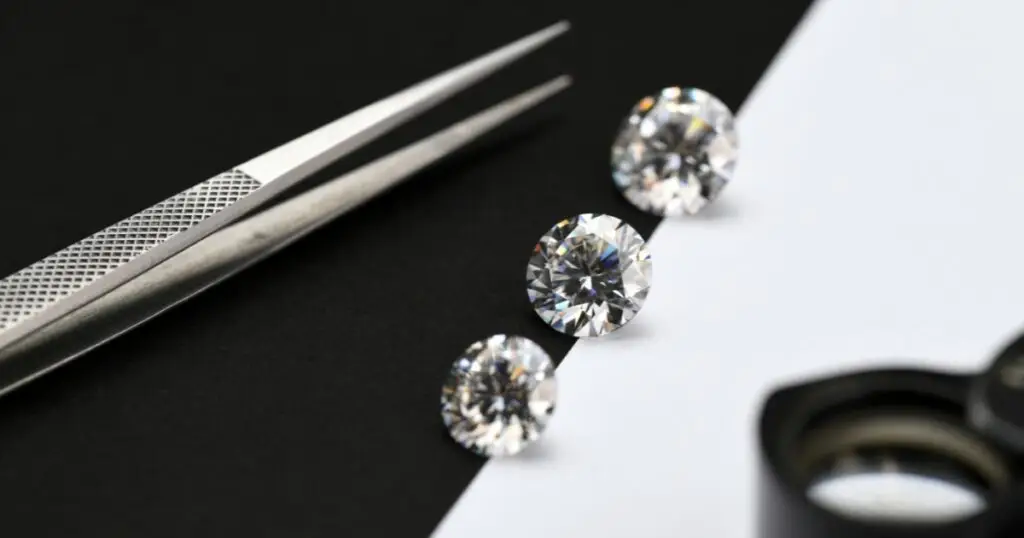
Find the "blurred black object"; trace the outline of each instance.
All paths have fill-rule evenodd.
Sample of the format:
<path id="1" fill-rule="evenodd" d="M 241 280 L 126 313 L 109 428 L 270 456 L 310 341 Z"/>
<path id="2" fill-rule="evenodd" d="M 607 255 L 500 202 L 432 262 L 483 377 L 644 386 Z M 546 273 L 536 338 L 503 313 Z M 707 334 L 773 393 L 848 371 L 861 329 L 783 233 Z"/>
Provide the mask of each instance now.
<path id="1" fill-rule="evenodd" d="M 1004 349 L 988 369 L 974 376 L 913 369 L 871 370 L 837 376 L 782 388 L 767 398 L 759 423 L 760 447 L 758 537 L 763 538 L 1007 538 L 1024 536 L 1024 334 Z"/>

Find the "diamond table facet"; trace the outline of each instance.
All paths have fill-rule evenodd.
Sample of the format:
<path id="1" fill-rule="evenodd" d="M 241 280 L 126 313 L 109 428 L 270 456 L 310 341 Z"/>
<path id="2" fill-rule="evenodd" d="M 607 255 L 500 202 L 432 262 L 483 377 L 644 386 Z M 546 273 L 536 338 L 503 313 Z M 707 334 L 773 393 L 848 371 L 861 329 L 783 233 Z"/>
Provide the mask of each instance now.
<path id="1" fill-rule="evenodd" d="M 503 456 L 516 454 L 540 436 L 554 411 L 557 390 L 554 365 L 545 351 L 531 340 L 516 336 L 496 335 L 471 345 L 453 364 L 449 376 L 443 387 L 441 396 L 442 418 L 454 440 L 469 450 L 484 456 Z"/>
<path id="2" fill-rule="evenodd" d="M 527 291 L 530 302 L 543 321 L 560 332 L 579 337 L 601 336 L 616 330 L 632 320 L 643 306 L 651 284 L 652 268 L 650 255 L 645 241 L 636 230 L 616 217 L 599 214 L 582 214 L 558 223 L 539 239 L 527 267 Z"/>
<path id="3" fill-rule="evenodd" d="M 662 90 L 657 97 L 646 97 L 639 102 L 625 121 L 613 145 L 611 161 L 614 182 L 626 198 L 641 210 L 661 216 L 677 216 L 697 213 L 716 198 L 732 177 L 738 154 L 738 141 L 732 112 L 714 96 L 700 89 L 671 87 Z"/>

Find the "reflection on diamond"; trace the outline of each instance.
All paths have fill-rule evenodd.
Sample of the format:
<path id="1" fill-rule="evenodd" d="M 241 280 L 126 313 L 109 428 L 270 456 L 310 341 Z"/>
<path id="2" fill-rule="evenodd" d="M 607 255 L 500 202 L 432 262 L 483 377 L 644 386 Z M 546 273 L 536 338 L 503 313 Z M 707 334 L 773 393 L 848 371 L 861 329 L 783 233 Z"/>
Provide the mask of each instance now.
<path id="1" fill-rule="evenodd" d="M 652 271 L 650 255 L 644 239 L 632 227 L 615 217 L 598 214 L 582 214 L 557 224 L 539 239 L 527 268 L 527 292 L 533 307 L 542 320 L 558 331 L 575 336 L 600 336 L 616 330 L 634 318 L 644 303 L 650 286 Z"/>
<path id="2" fill-rule="evenodd" d="M 453 363 L 449 376 L 442 389 L 441 403 L 443 420 L 454 440 L 471 451 L 484 456 L 500 456 L 516 454 L 540 436 L 554 410 L 557 389 L 554 364 L 544 350 L 530 339 L 514 336 L 496 335 L 485 340 L 474 343 Z"/>
<path id="3" fill-rule="evenodd" d="M 738 153 L 738 145 L 733 115 L 725 105 L 712 95 L 700 89 L 671 87 L 662 90 L 657 97 L 646 97 L 638 103 L 624 123 L 612 148 L 611 162 L 614 182 L 628 200 L 642 210 L 661 216 L 676 216 L 696 213 L 715 199 L 732 177 Z"/>

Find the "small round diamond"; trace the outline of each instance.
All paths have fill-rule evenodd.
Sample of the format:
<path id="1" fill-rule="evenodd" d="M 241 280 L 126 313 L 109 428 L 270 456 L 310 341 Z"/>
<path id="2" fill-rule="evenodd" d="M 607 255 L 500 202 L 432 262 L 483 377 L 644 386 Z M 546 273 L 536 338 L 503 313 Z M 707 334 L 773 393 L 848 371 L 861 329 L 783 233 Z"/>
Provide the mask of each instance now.
<path id="1" fill-rule="evenodd" d="M 733 114 L 724 104 L 712 95 L 700 89 L 671 87 L 662 90 L 657 97 L 646 97 L 638 103 L 624 123 L 612 148 L 611 162 L 614 182 L 626 198 L 641 210 L 663 216 L 677 216 L 696 213 L 715 199 L 732 177 L 738 153 L 738 146 Z"/>
<path id="2" fill-rule="evenodd" d="M 516 454 L 541 435 L 554 411 L 557 389 L 554 364 L 540 346 L 528 339 L 516 336 L 496 335 L 473 344 L 453 363 L 449 376 L 442 389 L 441 403 L 443 420 L 454 440 L 469 450 L 484 456 L 500 456 Z"/>
<path id="3" fill-rule="evenodd" d="M 599 336 L 612 332 L 632 320 L 644 304 L 650 286 L 652 271 L 650 255 L 644 240 L 636 230 L 618 218 L 600 214 L 582 214 L 560 222 L 540 238 L 529 261 L 527 269 L 527 292 L 533 307 L 542 320 L 558 331 L 578 337 Z"/>

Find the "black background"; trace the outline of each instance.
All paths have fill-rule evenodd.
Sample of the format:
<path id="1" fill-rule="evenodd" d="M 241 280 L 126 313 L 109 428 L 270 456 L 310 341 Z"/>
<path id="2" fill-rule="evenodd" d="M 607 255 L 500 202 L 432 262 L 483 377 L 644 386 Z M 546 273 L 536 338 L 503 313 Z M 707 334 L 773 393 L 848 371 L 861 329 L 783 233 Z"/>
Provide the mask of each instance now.
<path id="1" fill-rule="evenodd" d="M 4 536 L 249 536 L 424 536 L 430 533 L 483 463 L 451 442 L 439 422 L 437 399 L 450 361 L 470 342 L 498 332 L 528 335 L 560 359 L 574 342 L 543 326 L 526 303 L 523 278 L 528 254 L 539 235 L 561 218 L 582 212 L 611 212 L 649 235 L 658 221 L 633 209 L 613 190 L 608 171 L 608 148 L 618 124 L 639 97 L 668 85 L 700 85 L 737 110 L 800 18 L 808 2 L 609 1 L 251 2 L 190 2 L 2 0 L 0 15 L 0 274 L 8 274 L 96 230 L 345 113 L 565 17 L 575 25 L 569 34 L 313 180 L 323 180 L 563 72 L 575 76 L 574 87 L 454 158 L 202 296 L 42 380 L 0 400 L 0 527 Z"/>

